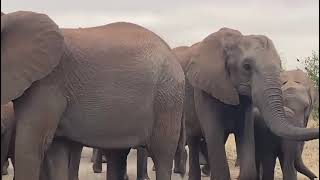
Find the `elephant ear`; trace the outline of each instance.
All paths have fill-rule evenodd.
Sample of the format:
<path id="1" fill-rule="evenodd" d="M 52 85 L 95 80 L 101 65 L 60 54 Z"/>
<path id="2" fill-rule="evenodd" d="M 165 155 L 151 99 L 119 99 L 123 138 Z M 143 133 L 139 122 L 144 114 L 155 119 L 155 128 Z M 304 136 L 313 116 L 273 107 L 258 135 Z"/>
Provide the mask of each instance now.
<path id="1" fill-rule="evenodd" d="M 243 35 L 238 31 L 226 28 L 223 28 L 218 31 L 210 35 L 201 42 L 198 46 L 197 50 L 194 54 L 192 58 L 186 74 L 187 78 L 192 85 L 193 86 L 203 90 L 222 102 L 226 104 L 235 105 L 239 104 L 239 95 L 235 88 L 232 84 L 227 71 L 226 66 L 226 55 L 225 50 L 233 46 L 236 41 Z"/>
<path id="2" fill-rule="evenodd" d="M 45 77 L 58 65 L 62 55 L 63 50 L 64 40 L 59 28 L 47 15 L 32 12 L 20 11 L 18 12 L 10 13 L 1 17 L 1 104 L 4 104 L 21 96 L 26 89 L 34 82 Z"/>

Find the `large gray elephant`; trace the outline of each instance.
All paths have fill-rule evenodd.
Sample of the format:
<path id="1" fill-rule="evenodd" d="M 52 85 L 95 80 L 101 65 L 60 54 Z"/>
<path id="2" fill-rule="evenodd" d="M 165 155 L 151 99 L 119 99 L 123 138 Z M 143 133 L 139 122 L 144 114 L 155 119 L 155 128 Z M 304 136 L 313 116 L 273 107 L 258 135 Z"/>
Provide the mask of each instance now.
<path id="1" fill-rule="evenodd" d="M 190 152 L 189 161 L 190 162 L 189 179 L 200 179 L 201 172 L 199 166 L 198 152 L 201 135 L 206 139 L 208 151 L 211 179 L 230 179 L 230 175 L 225 152 L 224 143 L 229 133 L 233 132 L 238 139 L 240 159 L 240 179 L 255 179 L 256 177 L 254 134 L 254 117 L 252 112 L 253 106 L 258 107 L 262 114 L 268 127 L 277 135 L 287 139 L 300 140 L 307 140 L 319 138 L 319 129 L 308 129 L 296 127 L 286 120 L 283 105 L 280 77 L 281 63 L 277 52 L 271 40 L 265 36 L 259 35 L 242 35 L 239 31 L 226 28 L 223 28 L 218 31 L 208 36 L 202 41 L 190 47 L 180 47 L 174 50 L 186 75 L 186 88 L 185 110 L 187 140 Z"/>
<path id="2" fill-rule="evenodd" d="M 282 170 L 283 178 L 285 180 L 297 180 L 297 170 L 311 179 L 317 178 L 304 164 L 302 160 L 302 154 L 304 143 L 302 142 L 290 141 L 275 135 L 266 127 L 265 122 L 259 115 L 255 122 L 255 131 L 257 170 L 263 169 L 260 173 L 261 178 L 264 180 L 274 179 L 274 171 L 276 160 L 276 158 L 279 158 Z M 291 123 L 298 127 L 306 127 L 308 122 L 309 117 L 312 110 L 315 99 L 313 85 L 307 74 L 300 70 L 291 70 L 289 71 L 285 71 L 281 73 L 282 90 L 286 116 Z"/>
<path id="3" fill-rule="evenodd" d="M 73 29 L 61 29 L 46 15 L 32 12 L 20 11 L 1 16 L 1 105 L 13 100 L 17 120 L 15 158 L 15 180 L 31 179 L 35 180 L 39 179 L 41 162 L 54 136 L 62 137 L 86 146 L 104 149 L 112 149 L 117 156 L 111 156 L 114 162 L 122 161 L 123 155 L 128 148 L 140 145 L 145 145 L 154 161 L 157 169 L 156 174 L 157 179 L 170 179 L 173 158 L 177 147 L 180 134 L 185 78 L 182 70 L 170 48 L 160 37 L 145 28 L 129 23 L 114 23 L 97 27 Z M 116 172 L 121 172 L 120 166 L 110 166 L 115 168 Z M 112 176 L 107 179 L 116 179 L 120 176 Z"/>

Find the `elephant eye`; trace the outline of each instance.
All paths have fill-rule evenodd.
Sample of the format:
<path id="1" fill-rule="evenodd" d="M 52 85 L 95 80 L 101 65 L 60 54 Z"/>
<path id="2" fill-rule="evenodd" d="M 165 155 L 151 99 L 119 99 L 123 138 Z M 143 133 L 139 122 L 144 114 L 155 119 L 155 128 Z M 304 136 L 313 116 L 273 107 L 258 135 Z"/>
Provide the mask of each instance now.
<path id="1" fill-rule="evenodd" d="M 245 63 L 243 66 L 243 68 L 247 71 L 251 71 L 251 68 L 250 64 Z"/>
<path id="2" fill-rule="evenodd" d="M 294 82 L 300 84 L 300 82 L 298 81 L 296 81 Z"/>
<path id="3" fill-rule="evenodd" d="M 285 81 L 281 84 L 284 85 L 289 81 Z"/>

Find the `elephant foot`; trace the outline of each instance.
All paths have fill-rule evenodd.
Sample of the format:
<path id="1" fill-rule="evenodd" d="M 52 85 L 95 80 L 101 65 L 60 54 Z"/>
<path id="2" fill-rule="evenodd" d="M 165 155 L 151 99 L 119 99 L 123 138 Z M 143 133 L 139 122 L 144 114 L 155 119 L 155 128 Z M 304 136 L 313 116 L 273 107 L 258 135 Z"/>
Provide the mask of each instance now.
<path id="1" fill-rule="evenodd" d="M 186 151 L 184 151 L 183 156 L 184 157 L 180 157 L 182 158 L 176 160 L 175 158 L 175 161 L 174 168 L 173 172 L 179 174 L 180 174 L 183 178 L 186 173 L 186 163 L 187 157 L 188 155 Z"/>
<path id="2" fill-rule="evenodd" d="M 93 164 L 93 172 L 96 173 L 101 173 L 102 171 L 102 166 L 100 165 Z"/>
<path id="3" fill-rule="evenodd" d="M 184 168 L 179 167 L 181 168 L 177 167 L 175 167 L 173 171 L 175 172 L 173 173 L 179 174 L 183 175 L 181 176 L 185 175 L 186 171 L 186 169 Z"/>
<path id="4" fill-rule="evenodd" d="M 8 173 L 7 168 L 3 168 L 2 173 L 2 175 L 8 175 Z"/>
<path id="5" fill-rule="evenodd" d="M 9 161 L 6 161 L 3 166 L 2 169 L 2 173 L 1 171 L 2 175 L 8 175 L 8 171 Z"/>
<path id="6" fill-rule="evenodd" d="M 208 165 L 204 165 L 201 169 L 202 172 L 205 177 L 211 176 L 210 175 L 210 170 Z"/>

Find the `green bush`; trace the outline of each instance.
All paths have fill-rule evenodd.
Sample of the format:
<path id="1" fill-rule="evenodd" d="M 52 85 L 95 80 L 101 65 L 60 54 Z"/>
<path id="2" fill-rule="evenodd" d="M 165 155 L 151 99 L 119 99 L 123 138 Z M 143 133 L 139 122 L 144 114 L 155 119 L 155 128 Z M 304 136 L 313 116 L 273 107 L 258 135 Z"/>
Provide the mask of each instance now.
<path id="1" fill-rule="evenodd" d="M 314 108 L 312 113 L 313 119 L 319 122 L 319 98 L 318 94 L 319 88 L 319 51 L 313 51 L 311 56 L 307 57 L 302 60 L 302 62 L 307 73 L 309 77 L 312 81 L 317 94 L 316 98 L 317 98 L 316 102 L 315 103 Z M 300 60 L 298 59 L 296 60 L 300 62 Z"/>

